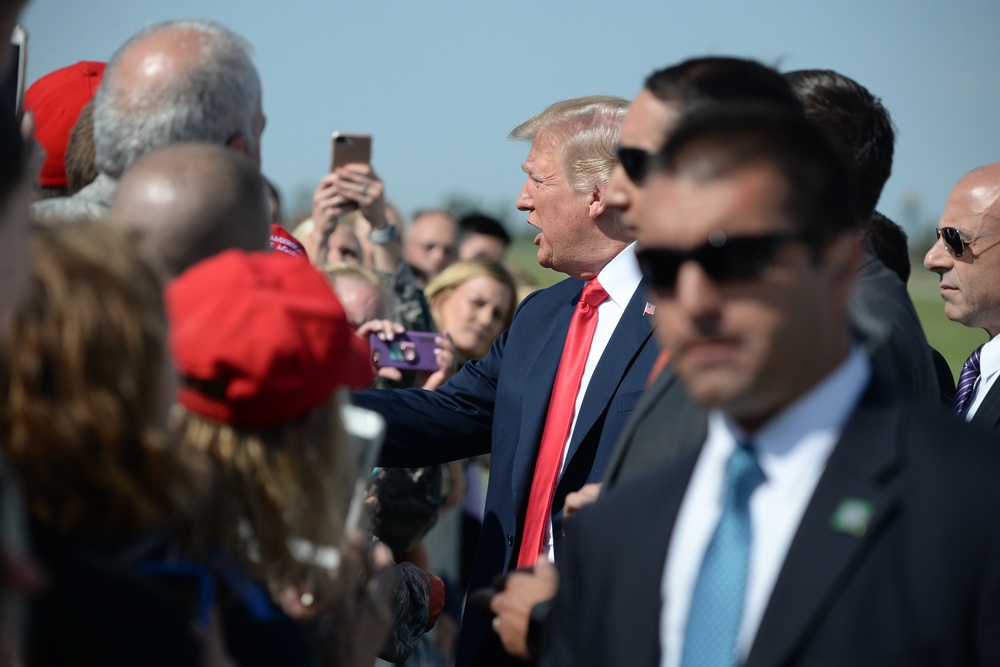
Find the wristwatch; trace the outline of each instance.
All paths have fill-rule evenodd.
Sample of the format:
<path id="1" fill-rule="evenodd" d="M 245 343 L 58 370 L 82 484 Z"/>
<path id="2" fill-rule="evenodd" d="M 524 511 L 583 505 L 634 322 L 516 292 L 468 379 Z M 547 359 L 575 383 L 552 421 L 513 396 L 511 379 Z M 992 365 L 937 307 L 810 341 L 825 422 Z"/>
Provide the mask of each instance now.
<path id="1" fill-rule="evenodd" d="M 369 238 L 372 243 L 379 245 L 384 245 L 394 241 L 397 237 L 397 228 L 393 225 L 387 225 L 384 229 L 378 230 L 372 229 L 369 234 Z"/>

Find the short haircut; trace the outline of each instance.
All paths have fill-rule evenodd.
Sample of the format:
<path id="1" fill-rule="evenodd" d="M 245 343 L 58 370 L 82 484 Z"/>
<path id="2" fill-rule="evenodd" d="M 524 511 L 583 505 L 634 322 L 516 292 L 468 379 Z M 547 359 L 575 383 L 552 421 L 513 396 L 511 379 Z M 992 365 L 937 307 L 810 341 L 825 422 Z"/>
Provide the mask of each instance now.
<path id="1" fill-rule="evenodd" d="M 830 238 L 855 230 L 851 185 L 844 159 L 818 127 L 800 114 L 776 106 L 755 104 L 735 104 L 707 108 L 686 116 L 654 160 L 654 169 L 659 173 L 693 179 L 697 182 L 710 182 L 751 167 L 766 166 L 776 169 L 789 188 L 785 208 L 787 215 L 800 229 L 814 231 L 821 238 Z"/>
<path id="2" fill-rule="evenodd" d="M 463 235 L 470 234 L 476 234 L 490 236 L 498 239 L 506 246 L 510 244 L 511 240 L 510 236 L 502 224 L 494 218 L 478 213 L 473 213 L 462 217 L 459 221 L 459 227 Z"/>
<path id="3" fill-rule="evenodd" d="M 5 407 L 0 416 L 0 441 L 18 473 L 32 516 L 56 534 L 83 539 L 133 539 L 179 518 L 175 513 L 196 499 L 193 470 L 166 438 L 167 386 L 167 329 L 161 282 L 122 233 L 102 223 L 64 224 L 35 227 L 29 245 L 33 271 L 27 296 L 11 314 L 0 342 L 0 400 Z"/>
<path id="4" fill-rule="evenodd" d="M 252 50 L 248 42 L 218 23 L 207 21 L 183 20 L 156 24 L 139 32 L 118 49 L 108 64 L 103 81 L 94 98 L 94 135 L 97 165 L 100 171 L 116 178 L 142 154 L 182 141 L 201 141 L 224 144 L 239 133 L 251 148 L 255 149 L 253 125 L 261 92 L 259 76 L 251 59 Z M 196 66 L 187 68 L 180 76 L 153 89 L 136 90 L 120 85 L 118 71 L 122 55 L 144 38 L 165 30 L 188 31 L 198 36 L 190 44 L 199 50 Z"/>
<path id="5" fill-rule="evenodd" d="M 874 211 L 866 229 L 866 234 L 876 254 L 885 266 L 898 275 L 905 285 L 908 281 L 911 270 L 907 236 L 904 230 L 896 223 L 878 211 Z"/>
<path id="6" fill-rule="evenodd" d="M 863 228 L 873 214 L 884 185 L 891 173 L 894 149 L 894 129 L 888 112 L 877 97 L 873 96 L 866 88 L 850 78 L 831 70 L 798 70 L 785 75 L 802 102 L 806 116 L 821 127 L 835 144 L 841 145 L 850 169 L 855 191 L 855 214 L 859 226 Z"/>
<path id="7" fill-rule="evenodd" d="M 619 141 L 622 122 L 627 114 L 629 102 L 623 98 L 604 96 L 591 96 L 559 101 L 513 129 L 508 137 L 517 140 L 534 141 L 537 135 L 544 132 L 559 148 L 559 159 L 571 186 L 576 192 L 589 192 L 607 183 L 612 170 L 617 162 L 616 147 Z"/>
<path id="8" fill-rule="evenodd" d="M 801 104 L 789 84 L 780 73 L 774 69 L 755 61 L 731 57 L 703 57 L 688 60 L 676 65 L 656 71 L 647 78 L 644 85 L 647 90 L 664 103 L 675 105 L 683 112 L 704 103 L 715 103 L 756 101 L 769 103 L 795 110 L 801 109 Z"/>
<path id="9" fill-rule="evenodd" d="M 151 260 L 173 277 L 196 263 L 228 249 L 236 248 L 248 251 L 265 251 L 268 247 L 270 221 L 264 181 L 255 164 L 244 155 L 216 144 L 179 143 L 144 155 L 124 174 L 119 183 L 109 216 L 113 223 L 137 233 L 136 241 Z M 173 199 L 157 201 L 153 193 Z"/>

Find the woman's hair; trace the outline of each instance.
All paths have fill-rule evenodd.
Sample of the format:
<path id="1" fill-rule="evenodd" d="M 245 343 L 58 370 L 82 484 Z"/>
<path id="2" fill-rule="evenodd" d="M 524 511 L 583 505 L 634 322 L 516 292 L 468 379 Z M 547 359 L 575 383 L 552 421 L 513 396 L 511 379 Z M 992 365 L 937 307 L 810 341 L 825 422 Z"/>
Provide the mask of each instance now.
<path id="1" fill-rule="evenodd" d="M 485 258 L 475 258 L 454 263 L 445 269 L 428 283 L 424 291 L 434 316 L 436 324 L 440 330 L 443 324 L 438 321 L 438 312 L 440 303 L 465 282 L 480 277 L 489 277 L 508 287 L 509 293 L 507 315 L 504 324 L 504 330 L 510 326 L 517 303 L 517 286 L 513 277 L 504 265 L 496 260 Z"/>
<path id="2" fill-rule="evenodd" d="M 178 404 L 171 415 L 171 428 L 183 448 L 209 463 L 214 481 L 213 497 L 195 535 L 199 542 L 223 548 L 225 553 L 238 559 L 256 577 L 273 585 L 313 583 L 321 593 L 330 582 L 325 569 L 309 562 L 312 554 L 294 552 L 293 543 L 310 544 L 315 547 L 343 547 L 346 514 L 353 481 L 350 447 L 341 419 L 336 393 L 327 402 L 300 419 L 269 428 L 256 429 L 242 428 L 200 417 Z"/>
<path id="3" fill-rule="evenodd" d="M 11 315 L 0 341 L 0 375 L 6 380 L 0 387 L 0 440 L 17 472 L 33 518 L 63 536 L 87 539 L 126 539 L 175 519 L 198 497 L 195 471 L 168 442 L 164 429 L 170 400 L 166 348 L 166 326 L 161 282 L 121 232 L 103 224 L 35 226 L 29 246 L 33 265 L 28 294 Z"/>

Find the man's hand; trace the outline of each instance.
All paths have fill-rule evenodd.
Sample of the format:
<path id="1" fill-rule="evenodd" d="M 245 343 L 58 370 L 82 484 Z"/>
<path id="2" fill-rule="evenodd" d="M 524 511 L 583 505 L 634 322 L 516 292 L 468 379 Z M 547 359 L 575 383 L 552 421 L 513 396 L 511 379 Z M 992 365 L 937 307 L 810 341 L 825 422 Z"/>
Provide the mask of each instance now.
<path id="1" fill-rule="evenodd" d="M 567 494 L 563 510 L 565 519 L 570 517 L 578 512 L 583 508 L 597 501 L 599 497 L 602 487 L 602 483 L 591 483 L 583 486 L 578 491 Z"/>
<path id="2" fill-rule="evenodd" d="M 527 647 L 528 631 L 531 611 L 535 604 L 553 598 L 558 588 L 558 573 L 555 567 L 543 557 L 538 561 L 533 571 L 516 571 L 507 576 L 504 589 L 491 598 L 490 608 L 496 616 L 493 621 L 493 629 L 499 636 L 505 650 L 512 655 L 524 659 L 534 658 Z"/>

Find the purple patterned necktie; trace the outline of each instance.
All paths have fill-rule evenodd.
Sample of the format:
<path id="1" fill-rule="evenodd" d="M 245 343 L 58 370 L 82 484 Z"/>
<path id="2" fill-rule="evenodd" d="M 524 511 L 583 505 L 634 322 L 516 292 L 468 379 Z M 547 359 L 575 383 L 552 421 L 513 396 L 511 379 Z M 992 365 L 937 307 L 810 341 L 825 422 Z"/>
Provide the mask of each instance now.
<path id="1" fill-rule="evenodd" d="M 972 396 L 975 383 L 980 374 L 980 357 L 982 348 L 982 344 L 971 354 L 964 364 L 960 375 L 958 384 L 952 404 L 952 409 L 955 414 L 960 414 L 965 410 L 969 403 Z"/>

